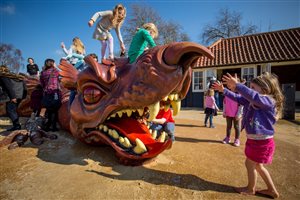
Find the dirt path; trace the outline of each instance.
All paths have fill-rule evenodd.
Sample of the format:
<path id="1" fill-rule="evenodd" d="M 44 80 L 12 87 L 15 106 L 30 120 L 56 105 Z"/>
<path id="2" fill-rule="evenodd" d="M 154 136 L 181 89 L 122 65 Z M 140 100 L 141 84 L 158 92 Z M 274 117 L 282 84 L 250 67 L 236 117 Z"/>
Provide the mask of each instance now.
<path id="1" fill-rule="evenodd" d="M 24 147 L 10 151 L 5 148 L 0 148 L 0 199 L 129 199 L 264 199 L 264 197 L 254 196 L 242 196 L 233 191 L 232 186 L 243 186 L 247 183 L 246 172 L 244 165 L 244 152 L 245 134 L 242 132 L 241 147 L 235 147 L 231 145 L 226 145 L 219 143 L 225 135 L 225 120 L 218 116 L 215 121 L 217 128 L 211 129 L 202 126 L 204 116 L 199 111 L 187 110 L 181 112 L 176 119 L 176 142 L 170 150 L 164 152 L 151 162 L 142 166 L 130 167 L 119 165 L 113 151 L 110 147 L 94 147 L 88 146 L 74 139 L 66 132 L 59 132 L 59 139 L 55 141 L 46 141 L 42 146 L 36 147 L 28 143 Z M 272 166 L 267 166 L 281 195 L 281 199 L 295 200 L 300 198 L 300 127 L 287 121 L 280 121 L 276 127 L 276 151 Z M 0 133 L 6 126 L 7 122 L 1 117 L 0 122 Z M 258 182 L 258 188 L 265 188 L 263 181 L 259 177 Z"/>

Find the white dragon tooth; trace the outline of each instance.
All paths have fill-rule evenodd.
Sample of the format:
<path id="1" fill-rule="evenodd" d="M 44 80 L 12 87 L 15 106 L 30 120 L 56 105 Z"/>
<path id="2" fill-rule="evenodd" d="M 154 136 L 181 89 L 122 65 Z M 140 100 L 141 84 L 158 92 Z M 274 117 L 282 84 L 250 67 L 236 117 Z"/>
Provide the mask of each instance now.
<path id="1" fill-rule="evenodd" d="M 156 103 L 149 106 L 149 117 L 148 121 L 151 121 L 156 118 L 157 115 L 160 109 L 160 105 L 159 102 Z"/>
<path id="2" fill-rule="evenodd" d="M 163 98 L 163 101 L 167 101 L 168 100 L 168 96 L 167 96 Z"/>
<path id="3" fill-rule="evenodd" d="M 139 116 L 143 116 L 144 110 L 145 109 L 137 109 L 137 111 L 139 114 Z"/>
<path id="4" fill-rule="evenodd" d="M 149 133 L 152 134 L 152 129 L 149 129 Z"/>
<path id="5" fill-rule="evenodd" d="M 136 141 L 136 145 L 133 149 L 133 151 L 137 154 L 141 154 L 147 151 L 146 147 L 142 141 L 140 139 L 136 138 L 135 143 Z"/>
<path id="6" fill-rule="evenodd" d="M 174 94 L 170 94 L 169 97 L 169 98 L 172 102 L 174 99 Z"/>
<path id="7" fill-rule="evenodd" d="M 165 112 L 166 111 L 170 108 L 170 105 L 165 105 L 164 108 Z"/>
<path id="8" fill-rule="evenodd" d="M 117 114 L 119 117 L 120 119 L 122 117 L 123 113 L 122 111 L 118 111 Z"/>
<path id="9" fill-rule="evenodd" d="M 112 129 L 108 129 L 108 133 L 111 137 L 112 135 Z"/>
<path id="10" fill-rule="evenodd" d="M 152 138 L 155 139 L 156 139 L 157 135 L 157 131 L 155 129 L 151 135 Z"/>
<path id="11" fill-rule="evenodd" d="M 105 124 L 103 127 L 103 131 L 106 132 L 108 131 L 108 128 Z"/>
<path id="12" fill-rule="evenodd" d="M 124 138 L 120 136 L 119 139 L 119 143 L 123 146 L 124 146 L 124 142 L 125 142 Z"/>
<path id="13" fill-rule="evenodd" d="M 178 96 L 180 95 L 176 94 L 175 93 L 174 98 L 175 101 L 178 100 Z"/>
<path id="14" fill-rule="evenodd" d="M 111 118 L 115 118 L 116 114 L 115 112 L 114 114 L 110 115 Z"/>
<path id="15" fill-rule="evenodd" d="M 103 128 L 103 124 L 100 124 L 99 126 L 99 130 L 102 130 Z"/>
<path id="16" fill-rule="evenodd" d="M 129 118 L 132 114 L 132 110 L 128 110 L 130 109 L 126 110 L 127 115 Z"/>
<path id="17" fill-rule="evenodd" d="M 118 139 L 119 137 L 119 135 L 117 131 L 113 129 L 112 132 L 112 136 L 114 139 Z"/>
<path id="18" fill-rule="evenodd" d="M 132 147 L 132 146 L 128 138 L 126 137 L 124 137 L 124 146 L 128 148 Z"/>
<path id="19" fill-rule="evenodd" d="M 166 133 L 164 132 L 165 131 L 161 132 L 161 134 L 158 139 L 159 142 L 164 142 L 166 137 Z"/>
<path id="20" fill-rule="evenodd" d="M 123 146 L 124 141 L 125 142 L 124 138 L 120 136 L 119 139 L 119 144 L 120 142 Z"/>
<path id="21" fill-rule="evenodd" d="M 173 110 L 173 115 L 175 116 L 180 112 L 181 106 L 181 100 L 180 99 L 176 101 L 171 101 L 171 103 Z"/>

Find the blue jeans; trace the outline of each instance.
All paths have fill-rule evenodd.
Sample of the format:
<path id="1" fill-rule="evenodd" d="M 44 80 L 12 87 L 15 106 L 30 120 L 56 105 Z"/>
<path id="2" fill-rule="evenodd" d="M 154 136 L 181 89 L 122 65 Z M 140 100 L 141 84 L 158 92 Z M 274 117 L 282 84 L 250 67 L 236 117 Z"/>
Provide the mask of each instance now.
<path id="1" fill-rule="evenodd" d="M 172 122 L 167 122 L 169 123 L 161 124 L 151 123 L 150 125 L 150 129 L 158 131 L 157 132 L 158 137 L 160 136 L 161 132 L 165 131 L 171 138 L 173 142 L 174 140 L 175 142 L 175 134 L 174 136 L 175 128 L 175 124 Z"/>
<path id="2" fill-rule="evenodd" d="M 205 127 L 207 124 L 208 117 L 209 119 L 210 127 L 214 126 L 213 125 L 213 121 L 212 123 L 213 118 L 213 114 L 206 114 L 205 117 Z"/>

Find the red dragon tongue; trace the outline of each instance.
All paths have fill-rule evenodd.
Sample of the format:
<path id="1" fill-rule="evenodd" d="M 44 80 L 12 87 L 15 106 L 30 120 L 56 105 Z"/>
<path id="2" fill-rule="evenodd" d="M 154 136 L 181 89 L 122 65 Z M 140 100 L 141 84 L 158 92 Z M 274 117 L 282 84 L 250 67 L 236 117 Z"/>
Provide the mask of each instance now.
<path id="1" fill-rule="evenodd" d="M 109 127 L 115 129 L 126 137 L 132 142 L 135 142 L 136 138 L 140 139 L 145 145 L 150 144 L 155 142 L 154 138 L 153 140 L 152 138 L 147 127 L 143 124 L 134 119 L 128 118 L 121 118 L 123 119 L 113 120 L 106 123 Z"/>

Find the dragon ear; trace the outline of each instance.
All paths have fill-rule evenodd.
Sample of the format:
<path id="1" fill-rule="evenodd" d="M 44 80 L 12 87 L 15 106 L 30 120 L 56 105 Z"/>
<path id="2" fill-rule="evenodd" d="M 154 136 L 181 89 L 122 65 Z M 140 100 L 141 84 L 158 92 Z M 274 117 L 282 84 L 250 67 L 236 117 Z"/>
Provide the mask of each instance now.
<path id="1" fill-rule="evenodd" d="M 62 78 L 61 77 L 61 82 L 64 87 L 68 89 L 76 89 L 77 85 L 77 79 L 78 73 L 77 69 L 75 69 L 73 65 L 70 64 L 67 60 L 63 59 L 62 58 L 58 67 L 62 70 L 59 73 Z"/>
<path id="2" fill-rule="evenodd" d="M 116 71 L 116 67 L 115 65 L 109 66 L 102 64 L 97 63 L 91 56 L 86 56 L 84 59 L 87 64 L 94 70 L 97 76 L 100 80 L 101 81 L 108 84 L 112 83 L 117 77 Z"/>

